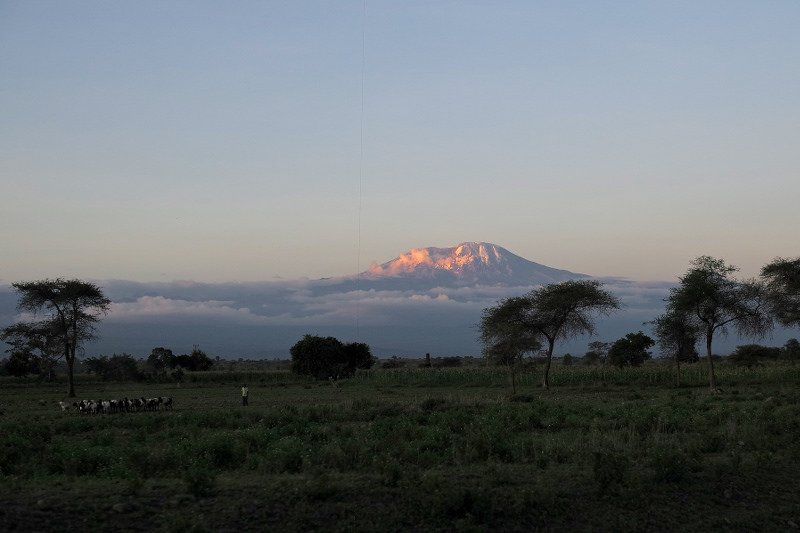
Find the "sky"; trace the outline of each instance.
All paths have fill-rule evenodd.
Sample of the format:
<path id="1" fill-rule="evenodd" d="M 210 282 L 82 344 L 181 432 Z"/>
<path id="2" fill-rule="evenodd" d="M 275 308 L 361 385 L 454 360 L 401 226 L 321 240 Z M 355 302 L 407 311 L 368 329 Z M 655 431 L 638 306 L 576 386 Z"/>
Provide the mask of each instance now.
<path id="1" fill-rule="evenodd" d="M 54 277 L 151 282 L 249 282 L 349 275 L 415 247 L 451 246 L 464 241 L 494 242 L 529 260 L 575 272 L 640 280 L 675 280 L 699 254 L 721 257 L 751 276 L 775 256 L 797 256 L 800 186 L 800 3 L 789 1 L 561 2 L 386 1 L 134 2 L 3 0 L 0 11 L 0 283 Z"/>

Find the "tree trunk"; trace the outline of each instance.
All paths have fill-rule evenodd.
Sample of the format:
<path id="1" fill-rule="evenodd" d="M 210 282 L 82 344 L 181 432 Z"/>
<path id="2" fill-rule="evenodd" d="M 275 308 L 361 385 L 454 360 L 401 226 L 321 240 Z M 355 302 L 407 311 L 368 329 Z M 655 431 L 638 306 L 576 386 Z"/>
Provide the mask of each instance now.
<path id="1" fill-rule="evenodd" d="M 709 369 L 710 389 L 712 392 L 716 391 L 716 384 L 712 352 L 712 348 L 713 330 L 709 328 L 706 333 L 706 342 L 707 356 L 709 365 Z"/>
<path id="2" fill-rule="evenodd" d="M 67 368 L 68 390 L 68 397 L 73 398 L 76 396 L 75 392 L 73 376 L 74 359 L 70 358 L 67 361 Z"/>
<path id="3" fill-rule="evenodd" d="M 72 338 L 69 344 L 69 356 L 67 360 L 67 368 L 69 392 L 69 397 L 75 397 L 74 380 L 74 366 L 78 341 L 77 325 L 78 315 L 78 309 L 73 306 L 72 329 Z"/>
<path id="4" fill-rule="evenodd" d="M 72 356 L 70 349 L 70 345 L 67 341 L 64 348 L 64 358 L 67 365 L 68 394 L 68 397 L 76 397 L 75 393 L 73 379 L 73 367 L 74 359 Z"/>
<path id="5" fill-rule="evenodd" d="M 551 364 L 552 355 L 554 350 L 554 340 L 547 339 L 549 343 L 544 373 L 543 378 L 543 386 L 545 389 L 549 389 L 549 372 Z"/>

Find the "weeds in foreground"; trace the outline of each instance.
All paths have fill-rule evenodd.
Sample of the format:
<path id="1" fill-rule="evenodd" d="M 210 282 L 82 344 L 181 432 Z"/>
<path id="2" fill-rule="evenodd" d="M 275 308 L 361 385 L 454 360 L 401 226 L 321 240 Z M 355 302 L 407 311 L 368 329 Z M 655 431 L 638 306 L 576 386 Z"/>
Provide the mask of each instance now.
<path id="1" fill-rule="evenodd" d="M 576 504 L 599 519 L 579 524 L 608 528 L 636 510 L 618 502 L 636 502 L 646 493 L 669 499 L 674 494 L 701 494 L 741 482 L 738 491 L 761 486 L 766 472 L 790 486 L 799 475 L 796 457 L 800 456 L 800 393 L 791 378 L 774 384 L 775 376 L 766 373 L 765 384 L 731 386 L 721 395 L 710 395 L 702 388 L 663 388 L 641 384 L 619 386 L 600 382 L 546 391 L 531 385 L 509 399 L 502 386 L 461 386 L 478 380 L 473 373 L 452 386 L 387 387 L 364 376 L 335 390 L 327 386 L 275 388 L 263 391 L 250 408 L 242 409 L 226 388 L 183 389 L 176 411 L 89 417 L 60 413 L 25 397 L 2 396 L 9 408 L 0 419 L 0 487 L 61 483 L 80 491 L 97 483 L 109 483 L 128 498 L 145 500 L 165 482 L 188 495 L 187 502 L 229 501 L 243 479 L 264 488 L 258 505 L 282 516 L 278 522 L 321 529 L 333 516 L 356 529 L 382 528 L 387 523 L 353 522 L 353 506 L 367 503 L 406 525 L 484 529 L 517 523 L 534 530 L 555 521 L 566 528 L 573 524 Z M 195 515 L 165 514 L 158 525 L 165 530 L 203 528 Z M 667 508 L 682 509 L 686 501 L 667 500 Z"/>

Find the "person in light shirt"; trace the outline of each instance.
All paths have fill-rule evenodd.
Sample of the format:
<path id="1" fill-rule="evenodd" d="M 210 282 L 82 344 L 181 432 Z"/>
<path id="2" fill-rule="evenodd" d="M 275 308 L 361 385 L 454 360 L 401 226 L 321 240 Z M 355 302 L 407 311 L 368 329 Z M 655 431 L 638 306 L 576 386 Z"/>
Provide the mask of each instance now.
<path id="1" fill-rule="evenodd" d="M 242 386 L 241 390 L 242 400 L 242 405 L 247 407 L 248 403 L 248 398 L 249 390 L 246 384 Z"/>

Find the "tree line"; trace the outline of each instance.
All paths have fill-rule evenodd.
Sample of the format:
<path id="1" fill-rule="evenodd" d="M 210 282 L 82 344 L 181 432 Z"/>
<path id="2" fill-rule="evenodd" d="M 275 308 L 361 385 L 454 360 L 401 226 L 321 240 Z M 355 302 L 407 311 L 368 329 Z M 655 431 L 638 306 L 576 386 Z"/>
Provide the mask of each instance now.
<path id="1" fill-rule="evenodd" d="M 665 300 L 665 312 L 649 322 L 662 350 L 674 359 L 679 380 L 680 363 L 697 358 L 696 344 L 704 343 L 711 390 L 717 389 L 712 340 L 733 330 L 742 335 L 762 338 L 777 323 L 789 328 L 800 325 L 800 259 L 777 258 L 763 267 L 758 279 L 739 279 L 734 276 L 738 269 L 721 259 L 702 256 L 695 259 Z M 505 299 L 483 310 L 479 326 L 484 357 L 512 368 L 512 383 L 524 355 L 544 351 L 543 386 L 548 389 L 550 366 L 557 341 L 584 334 L 595 334 L 595 320 L 619 309 L 622 303 L 596 280 L 573 280 L 538 287 L 524 295 Z M 18 308 L 27 318 L 0 331 L 0 339 L 10 345 L 8 365 L 13 369 L 51 373 L 57 362 L 63 359 L 67 370 L 68 396 L 75 397 L 74 370 L 77 355 L 85 342 L 95 339 L 97 322 L 109 311 L 111 302 L 97 285 L 76 279 L 59 279 L 12 283 L 19 295 Z M 362 343 L 343 344 L 335 338 L 306 335 L 291 350 L 293 372 L 318 377 L 347 377 L 360 368 L 369 368 L 375 363 L 368 346 Z M 611 364 L 638 366 L 647 356 L 655 341 L 642 332 L 628 334 L 608 347 L 596 343 L 587 355 L 602 349 Z M 148 359 L 148 364 L 158 372 L 174 369 L 207 370 L 214 363 L 196 346 L 191 354 L 175 356 L 169 349 L 155 348 Z M 87 359 L 88 368 L 101 375 L 113 375 L 132 371 L 131 362 L 123 355 Z M 756 351 L 751 345 L 739 358 L 757 360 Z"/>
<path id="2" fill-rule="evenodd" d="M 740 279 L 734 276 L 738 268 L 708 255 L 696 258 L 665 300 L 665 311 L 650 322 L 661 349 L 675 360 L 678 381 L 681 362 L 694 359 L 697 343 L 704 343 L 711 390 L 717 390 L 713 351 L 713 338 L 733 330 L 740 335 L 761 338 L 778 323 L 786 327 L 800 326 L 800 258 L 791 259 L 777 258 L 762 268 L 759 279 Z M 514 387 L 515 373 L 525 355 L 545 350 L 545 364 L 542 386 L 548 389 L 550 366 L 556 341 L 595 332 L 595 322 L 599 316 L 606 316 L 620 308 L 621 302 L 596 280 L 573 280 L 539 287 L 522 296 L 507 298 L 484 310 L 479 324 L 480 338 L 485 356 L 509 367 L 512 372 L 512 387 Z M 618 364 L 637 364 L 655 342 L 641 332 L 628 334 L 608 348 L 609 360 Z"/>

